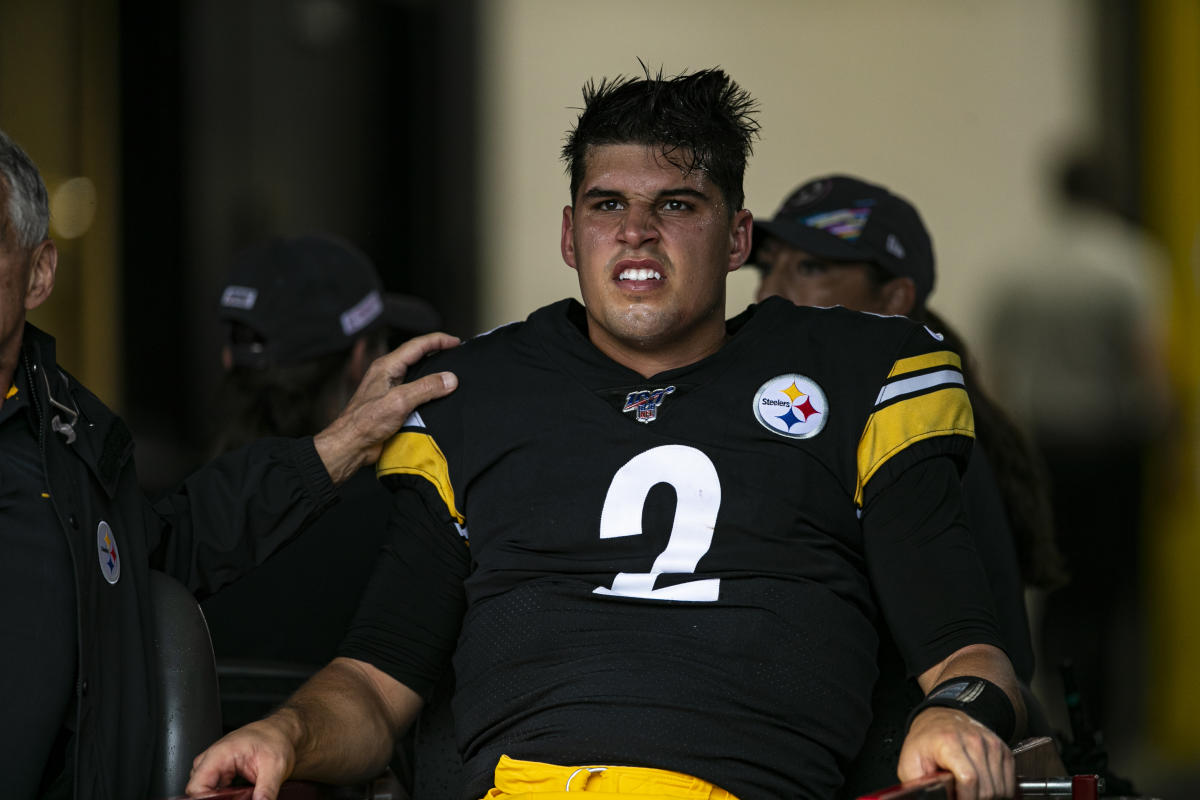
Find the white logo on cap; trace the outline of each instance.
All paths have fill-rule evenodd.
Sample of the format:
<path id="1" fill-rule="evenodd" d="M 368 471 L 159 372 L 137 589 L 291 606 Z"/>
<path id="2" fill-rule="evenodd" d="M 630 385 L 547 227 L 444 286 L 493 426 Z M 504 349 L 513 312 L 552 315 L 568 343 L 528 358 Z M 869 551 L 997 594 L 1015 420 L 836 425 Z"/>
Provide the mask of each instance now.
<path id="1" fill-rule="evenodd" d="M 224 307 L 236 308 L 244 310 L 249 310 L 253 308 L 256 302 L 258 291 L 251 287 L 230 285 L 225 288 L 221 298 L 220 305 Z"/>
<path id="2" fill-rule="evenodd" d="M 107 522 L 101 521 L 97 528 L 97 539 L 98 557 L 100 568 L 107 582 L 111 584 L 116 584 L 120 578 L 121 564 L 116 542 L 111 528 Z"/>
<path id="3" fill-rule="evenodd" d="M 889 234 L 886 240 L 885 246 L 887 251 L 896 257 L 902 259 L 906 258 L 906 251 L 897 237 L 893 234 Z"/>
<path id="4" fill-rule="evenodd" d="M 833 182 L 829 180 L 817 180 L 803 186 L 794 193 L 785 203 L 785 207 L 789 208 L 811 204 L 827 195 L 833 187 Z"/>
<path id="5" fill-rule="evenodd" d="M 382 314 L 384 308 L 382 299 L 378 291 L 372 290 L 362 300 L 340 315 L 340 322 L 343 333 L 347 336 L 351 336 L 362 330 Z"/>
<path id="6" fill-rule="evenodd" d="M 759 388 L 754 399 L 754 413 L 759 422 L 770 431 L 790 438 L 803 439 L 811 438 L 821 432 L 828 419 L 828 403 L 823 391 L 815 381 L 798 374 L 783 374 L 770 379 Z"/>

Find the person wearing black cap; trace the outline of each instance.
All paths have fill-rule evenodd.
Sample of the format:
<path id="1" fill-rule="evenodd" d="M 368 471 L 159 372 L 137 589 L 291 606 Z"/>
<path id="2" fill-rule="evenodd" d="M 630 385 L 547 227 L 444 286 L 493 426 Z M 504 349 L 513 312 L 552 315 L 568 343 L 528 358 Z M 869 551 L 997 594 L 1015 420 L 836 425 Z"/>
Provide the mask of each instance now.
<path id="1" fill-rule="evenodd" d="M 754 221 L 754 244 L 748 261 L 762 272 L 756 300 L 778 295 L 799 305 L 843 307 L 879 314 L 908 316 L 934 329 L 959 356 L 974 414 L 977 441 L 963 479 L 964 503 L 975 544 L 984 563 L 1006 649 L 1017 674 L 1027 686 L 1033 676 L 1034 658 L 1022 584 L 1045 588 L 1061 580 L 1060 557 L 1054 544 L 1047 491 L 1039 458 L 1010 419 L 973 379 L 973 366 L 961 338 L 926 306 L 935 284 L 935 261 L 932 240 L 917 210 L 907 200 L 884 187 L 845 175 L 831 175 L 807 181 L 787 197 L 772 219 Z M 904 719 L 922 695 L 915 681 L 907 680 L 895 645 L 885 631 L 881 637 L 880 678 L 873 697 L 873 727 L 840 795 L 849 798 L 878 784 L 881 776 L 894 771 Z"/>
<path id="2" fill-rule="evenodd" d="M 235 254 L 218 307 L 218 316 L 225 325 L 226 341 L 220 354 L 226 375 L 218 450 L 223 452 L 264 436 L 300 436 L 319 431 L 340 413 L 372 361 L 385 352 L 389 334 L 408 338 L 436 330 L 442 322 L 439 314 L 421 298 L 385 292 L 376 268 L 366 255 L 343 239 L 327 235 L 309 235 L 293 237 L 274 237 Z"/>
<path id="3" fill-rule="evenodd" d="M 6 695 L 0 721 L 0 764 L 6 798 L 143 798 L 148 795 L 162 703 L 153 676 L 151 568 L 172 575 L 200 597 L 219 589 L 293 537 L 335 501 L 335 486 L 378 456 L 381 443 L 420 402 L 449 393 L 456 382 L 443 376 L 396 386 L 422 354 L 457 342 L 447 335 L 426 337 L 376 362 L 344 413 L 315 436 L 261 441 L 215 460 L 187 478 L 181 487 L 151 506 L 138 487 L 132 436 L 120 418 L 56 363 L 55 339 L 26 321 L 26 313 L 51 297 L 57 272 L 57 248 L 50 236 L 46 185 L 28 155 L 0 130 L 0 551 L 4 552 L 5 576 L 0 583 L 0 681 Z"/>
<path id="4" fill-rule="evenodd" d="M 807 182 L 789 195 L 773 219 L 754 222 L 754 244 L 748 263 L 759 267 L 763 273 L 756 299 L 779 295 L 800 305 L 839 306 L 878 313 L 909 315 L 923 309 L 935 282 L 933 245 L 918 213 L 907 201 L 883 188 L 848 176 L 835 175 Z"/>
<path id="5" fill-rule="evenodd" d="M 268 238 L 234 255 L 217 310 L 227 335 L 220 355 L 226 372 L 220 405 L 217 451 L 222 453 L 263 437 L 300 437 L 319 431 L 339 414 L 374 359 L 384 354 L 390 333 L 409 337 L 438 329 L 442 319 L 433 307 L 420 298 L 385 292 L 376 267 L 364 253 L 341 238 L 326 234 Z M 371 467 L 364 467 L 339 488 L 340 502 L 273 559 L 203 603 L 224 684 L 231 689 L 223 695 L 223 723 L 230 729 L 258 717 L 282 700 L 301 678 L 332 659 L 385 533 L 390 496 L 375 479 Z"/>

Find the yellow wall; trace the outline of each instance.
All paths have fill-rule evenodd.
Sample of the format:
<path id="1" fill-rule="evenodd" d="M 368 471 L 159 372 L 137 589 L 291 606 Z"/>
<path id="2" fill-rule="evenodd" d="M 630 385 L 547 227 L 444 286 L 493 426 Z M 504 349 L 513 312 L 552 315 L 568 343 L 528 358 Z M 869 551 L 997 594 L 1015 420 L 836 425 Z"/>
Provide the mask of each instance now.
<path id="1" fill-rule="evenodd" d="M 1149 0 L 1141 6 L 1144 38 L 1143 115 L 1146 212 L 1148 224 L 1163 243 L 1170 263 L 1169 356 L 1177 415 L 1177 435 L 1163 447 L 1153 473 L 1161 502 L 1155 507 L 1153 535 L 1149 542 L 1146 576 L 1149 593 L 1151 686 L 1148 692 L 1151 735 L 1172 760 L 1193 764 L 1200 759 L 1200 692 L 1196 689 L 1200 666 L 1200 638 L 1197 634 L 1200 611 L 1200 583 L 1195 579 L 1200 560 L 1200 383 L 1200 289 L 1197 278 L 1200 273 L 1200 4 L 1192 0 Z"/>

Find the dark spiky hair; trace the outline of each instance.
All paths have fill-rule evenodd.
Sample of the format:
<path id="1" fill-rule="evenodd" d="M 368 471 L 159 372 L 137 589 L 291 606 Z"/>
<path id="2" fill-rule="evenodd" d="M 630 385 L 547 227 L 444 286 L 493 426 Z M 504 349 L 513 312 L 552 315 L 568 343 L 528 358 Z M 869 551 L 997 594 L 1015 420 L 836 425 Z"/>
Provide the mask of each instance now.
<path id="1" fill-rule="evenodd" d="M 661 69 L 653 76 L 643 62 L 644 78 L 620 77 L 589 81 L 583 88 L 584 106 L 561 151 L 570 176 L 572 203 L 583 180 L 589 147 L 600 145 L 634 143 L 661 147 L 664 158 L 685 172 L 705 170 L 722 193 L 731 214 L 742 208 L 744 200 L 743 182 L 745 167 L 760 126 L 753 117 L 758 103 L 723 71 L 717 67 L 664 79 Z"/>

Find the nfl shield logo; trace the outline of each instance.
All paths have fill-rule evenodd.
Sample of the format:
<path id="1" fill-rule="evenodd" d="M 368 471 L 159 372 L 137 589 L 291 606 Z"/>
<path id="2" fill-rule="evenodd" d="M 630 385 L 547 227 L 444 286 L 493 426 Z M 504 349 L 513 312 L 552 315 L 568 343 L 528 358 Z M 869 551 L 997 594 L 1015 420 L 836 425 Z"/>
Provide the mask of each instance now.
<path id="1" fill-rule="evenodd" d="M 657 417 L 658 409 L 663 402 L 666 396 L 676 391 L 674 386 L 650 390 L 641 390 L 628 393 L 622 412 L 634 411 L 638 422 L 647 423 L 654 421 Z"/>

